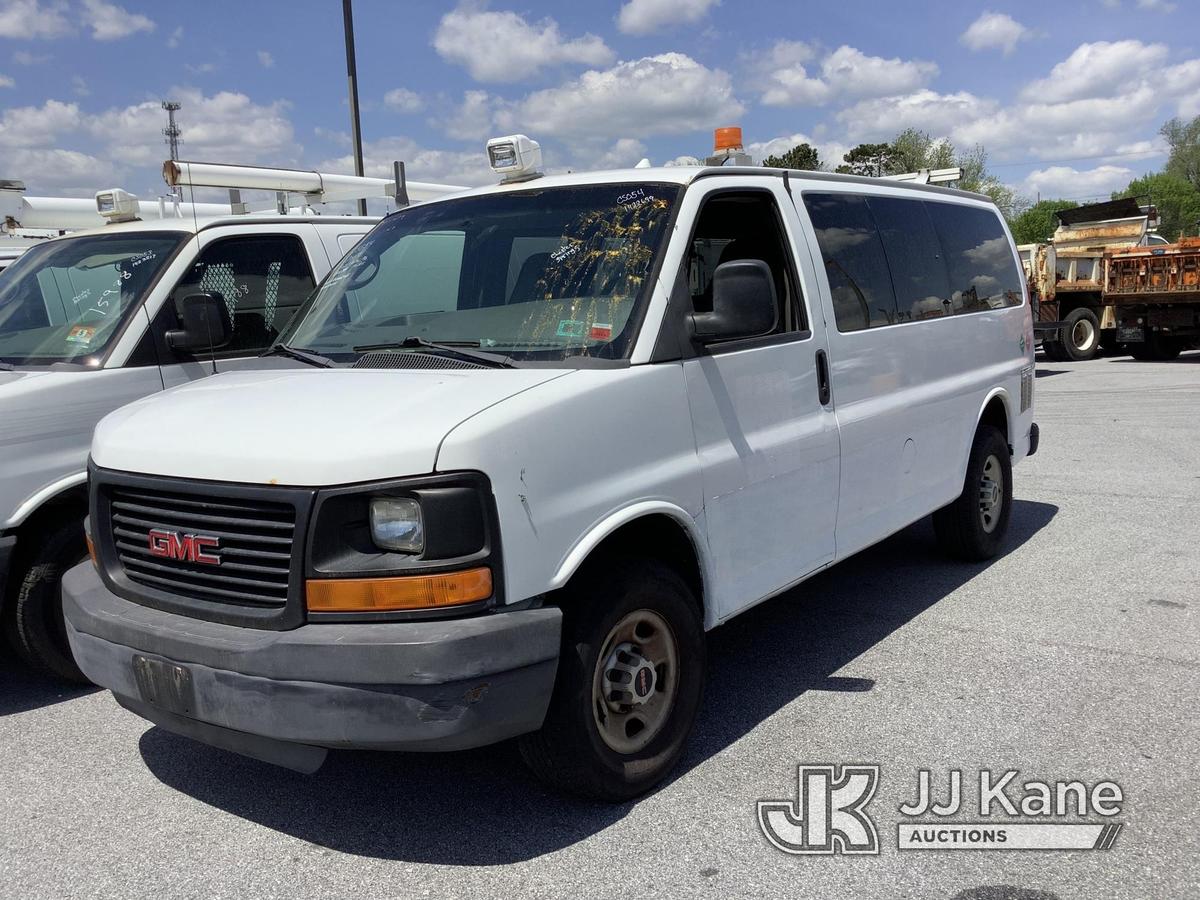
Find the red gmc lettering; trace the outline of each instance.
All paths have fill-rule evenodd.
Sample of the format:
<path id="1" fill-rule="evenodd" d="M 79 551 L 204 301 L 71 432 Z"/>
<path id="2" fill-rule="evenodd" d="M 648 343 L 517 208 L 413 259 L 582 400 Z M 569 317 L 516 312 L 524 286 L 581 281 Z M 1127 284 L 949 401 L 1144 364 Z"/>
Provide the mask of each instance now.
<path id="1" fill-rule="evenodd" d="M 148 533 L 148 548 L 151 554 L 156 557 L 219 566 L 221 561 L 219 556 L 205 551 L 215 549 L 219 546 L 219 539 L 211 536 L 185 534 L 159 529 L 151 529 Z"/>

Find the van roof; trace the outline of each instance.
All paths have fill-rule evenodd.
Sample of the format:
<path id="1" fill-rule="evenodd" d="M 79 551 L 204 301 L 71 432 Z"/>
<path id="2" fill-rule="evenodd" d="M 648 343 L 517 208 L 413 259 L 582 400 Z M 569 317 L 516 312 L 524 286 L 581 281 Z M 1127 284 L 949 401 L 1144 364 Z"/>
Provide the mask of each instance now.
<path id="1" fill-rule="evenodd" d="M 373 226 L 380 221 L 379 217 L 370 216 L 366 217 L 338 215 L 291 214 L 287 215 L 271 214 L 230 214 L 217 216 L 153 218 L 149 219 L 111 223 L 95 228 L 73 231 L 54 239 L 87 235 L 97 235 L 145 231 L 150 232 L 175 231 L 187 234 L 195 234 L 211 227 L 268 224 L 291 224 L 308 223 L 331 226 L 348 224 Z"/>
<path id="2" fill-rule="evenodd" d="M 792 181 L 871 186 L 932 193 L 992 202 L 988 195 L 936 185 L 836 173 L 749 166 L 714 167 L 710 166 L 667 166 L 544 175 L 534 180 L 483 186 L 428 202 L 433 203 L 460 197 L 547 187 L 588 185 L 618 182 L 666 182 L 686 185 L 706 177 L 729 176 L 787 177 Z"/>

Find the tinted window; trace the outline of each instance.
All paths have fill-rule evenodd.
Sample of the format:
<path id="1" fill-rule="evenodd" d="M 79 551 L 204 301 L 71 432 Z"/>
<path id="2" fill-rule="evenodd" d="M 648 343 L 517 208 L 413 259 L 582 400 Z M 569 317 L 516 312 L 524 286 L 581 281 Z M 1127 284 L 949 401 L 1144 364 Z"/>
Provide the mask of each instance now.
<path id="1" fill-rule="evenodd" d="M 774 278 L 777 306 L 777 323 L 773 334 L 803 330 L 799 299 L 790 262 L 790 253 L 773 198 L 766 192 L 752 192 L 744 194 L 719 193 L 704 202 L 693 236 L 688 261 L 688 278 L 693 307 L 698 312 L 712 311 L 713 276 L 718 265 L 732 261 L 761 260 L 768 265 Z"/>
<path id="2" fill-rule="evenodd" d="M 177 315 L 184 296 L 199 292 L 213 292 L 224 300 L 232 325 L 231 341 L 216 353 L 217 358 L 257 354 L 270 346 L 315 285 L 301 240 L 292 235 L 233 237 L 217 241 L 205 248 L 192 268 L 176 287 L 173 294 Z"/>
<path id="3" fill-rule="evenodd" d="M 1008 238 L 998 216 L 991 210 L 948 203 L 928 202 L 927 206 L 942 245 L 950 281 L 952 307 L 955 313 L 1020 305 L 1022 301 L 1022 278 L 1015 264 Z"/>
<path id="4" fill-rule="evenodd" d="M 890 324 L 896 321 L 896 301 L 884 248 L 865 197 L 853 194 L 804 193 L 804 202 L 813 224 L 832 295 L 838 331 L 847 332 Z"/>
<path id="5" fill-rule="evenodd" d="M 870 197 L 868 203 L 882 238 L 896 298 L 897 322 L 916 321 L 950 314 L 950 291 L 938 236 L 922 201 L 887 197 Z"/>

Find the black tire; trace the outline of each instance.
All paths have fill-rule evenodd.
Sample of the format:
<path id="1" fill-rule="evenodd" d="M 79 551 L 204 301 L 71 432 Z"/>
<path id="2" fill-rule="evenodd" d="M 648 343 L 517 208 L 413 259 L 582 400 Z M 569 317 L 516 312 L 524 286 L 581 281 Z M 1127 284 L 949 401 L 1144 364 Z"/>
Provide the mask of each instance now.
<path id="1" fill-rule="evenodd" d="M 1045 339 L 1042 343 L 1043 352 L 1048 360 L 1053 361 L 1060 362 L 1066 359 L 1061 342 L 1057 340 Z"/>
<path id="2" fill-rule="evenodd" d="M 16 581 L 15 622 L 16 649 L 29 665 L 42 672 L 74 683 L 89 683 L 74 661 L 67 641 L 62 607 L 61 578 L 66 571 L 88 557 L 81 521 L 60 523 L 28 561 L 25 569 L 18 573 Z"/>
<path id="3" fill-rule="evenodd" d="M 1169 361 L 1178 357 L 1183 348 L 1183 342 L 1174 338 L 1164 337 L 1160 334 L 1155 332 L 1148 332 L 1146 342 L 1130 345 L 1131 356 L 1138 361 Z"/>
<path id="4" fill-rule="evenodd" d="M 940 545 L 950 556 L 969 561 L 982 561 L 995 557 L 1003 545 L 1011 514 L 1012 500 L 1011 458 L 1006 438 L 994 427 L 981 424 L 973 442 L 962 493 L 956 500 L 933 514 L 933 525 Z M 990 519 L 983 513 L 981 495 L 985 487 L 984 478 L 990 459 L 994 459 L 1004 484 L 998 486 L 1000 507 L 992 509 Z"/>
<path id="5" fill-rule="evenodd" d="M 691 731 L 703 692 L 706 646 L 699 607 L 687 584 L 673 569 L 653 561 L 630 557 L 611 557 L 592 565 L 573 580 L 564 600 L 563 641 L 555 688 L 542 729 L 518 740 L 523 760 L 539 780 L 562 792 L 609 801 L 625 801 L 649 791 L 675 766 Z M 602 736 L 596 709 L 608 714 L 604 702 L 595 702 L 594 685 L 600 673 L 600 655 L 613 630 L 630 615 L 649 611 L 668 625 L 676 649 L 677 668 L 673 701 L 667 705 L 661 724 L 645 746 L 635 752 L 617 753 Z M 660 665 L 654 683 L 665 677 Z"/>
<path id="6" fill-rule="evenodd" d="M 1071 311 L 1066 317 L 1061 332 L 1061 344 L 1065 359 L 1072 361 L 1083 361 L 1091 359 L 1097 355 L 1100 345 L 1100 332 L 1099 321 L 1094 312 L 1086 308 L 1079 308 Z"/>

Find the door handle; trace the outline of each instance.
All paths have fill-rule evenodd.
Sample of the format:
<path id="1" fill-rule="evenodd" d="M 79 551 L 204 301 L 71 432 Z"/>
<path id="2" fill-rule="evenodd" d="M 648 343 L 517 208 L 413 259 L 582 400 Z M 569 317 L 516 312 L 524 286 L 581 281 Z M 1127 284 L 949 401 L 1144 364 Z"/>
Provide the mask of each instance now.
<path id="1" fill-rule="evenodd" d="M 830 374 L 827 355 L 824 350 L 817 350 L 816 357 L 817 378 L 819 401 L 822 406 L 828 405 L 831 400 Z"/>

